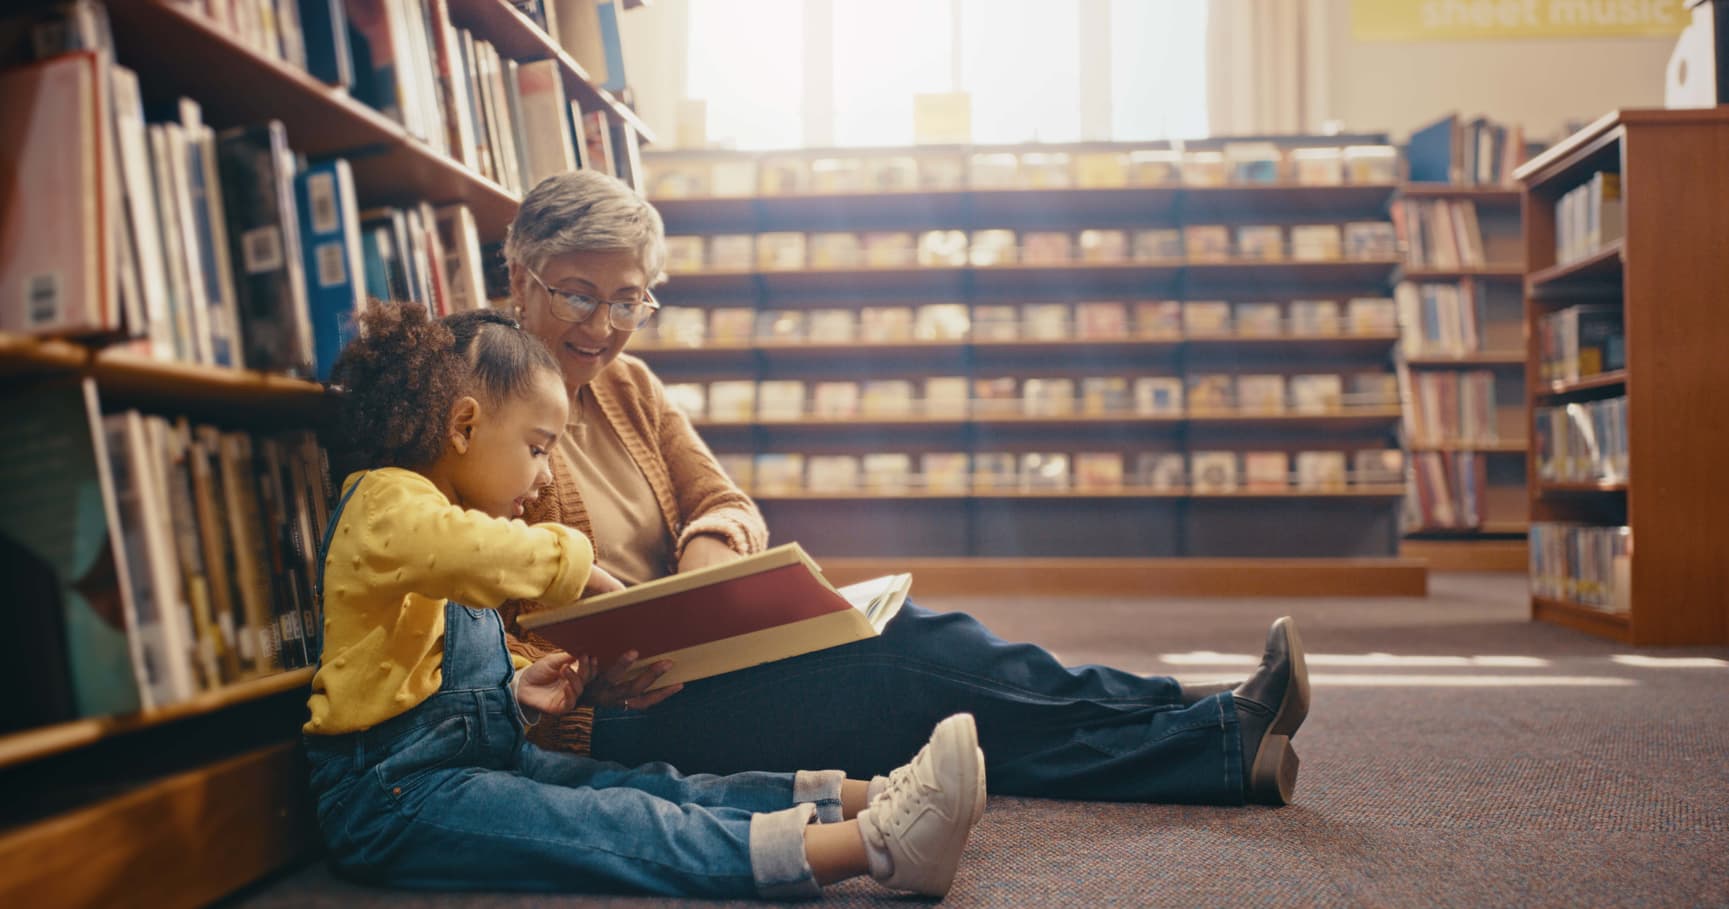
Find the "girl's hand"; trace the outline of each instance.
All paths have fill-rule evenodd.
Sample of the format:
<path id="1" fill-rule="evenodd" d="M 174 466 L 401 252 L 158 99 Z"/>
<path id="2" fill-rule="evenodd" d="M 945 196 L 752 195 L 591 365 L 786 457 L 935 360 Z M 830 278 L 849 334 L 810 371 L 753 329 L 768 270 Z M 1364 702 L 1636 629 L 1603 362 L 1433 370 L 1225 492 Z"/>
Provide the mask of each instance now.
<path id="1" fill-rule="evenodd" d="M 589 578 L 584 590 L 584 595 L 593 595 L 617 591 L 625 589 L 625 585 L 619 580 L 596 564 L 591 567 Z"/>
<path id="2" fill-rule="evenodd" d="M 615 706 L 633 710 L 646 710 L 682 690 L 682 684 L 671 685 L 649 693 L 644 693 L 674 665 L 671 661 L 661 660 L 633 674 L 628 671 L 639 657 L 637 651 L 627 651 L 619 656 L 611 666 L 597 676 L 593 676 L 581 695 L 579 703 L 585 706 Z"/>
<path id="3" fill-rule="evenodd" d="M 517 699 L 522 706 L 549 716 L 562 715 L 577 706 L 596 673 L 593 661 L 585 657 L 579 659 L 566 652 L 557 652 L 544 657 L 522 670 L 517 683 Z"/>

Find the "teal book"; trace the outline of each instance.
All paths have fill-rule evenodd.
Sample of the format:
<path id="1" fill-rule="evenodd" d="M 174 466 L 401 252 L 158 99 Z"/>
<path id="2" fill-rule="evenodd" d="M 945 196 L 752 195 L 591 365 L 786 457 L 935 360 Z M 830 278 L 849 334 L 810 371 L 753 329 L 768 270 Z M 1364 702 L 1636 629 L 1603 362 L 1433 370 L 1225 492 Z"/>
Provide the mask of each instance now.
<path id="1" fill-rule="evenodd" d="M 21 728 L 77 718 L 138 711 L 140 703 L 124 617 L 128 582 L 106 450 L 94 380 L 27 386 L 11 393 L 0 413 L 0 428 L 9 444 L 0 447 L 0 556 L 9 592 L 17 591 L 13 609 L 23 627 L 10 629 L 0 660 L 14 707 L 0 725 Z"/>

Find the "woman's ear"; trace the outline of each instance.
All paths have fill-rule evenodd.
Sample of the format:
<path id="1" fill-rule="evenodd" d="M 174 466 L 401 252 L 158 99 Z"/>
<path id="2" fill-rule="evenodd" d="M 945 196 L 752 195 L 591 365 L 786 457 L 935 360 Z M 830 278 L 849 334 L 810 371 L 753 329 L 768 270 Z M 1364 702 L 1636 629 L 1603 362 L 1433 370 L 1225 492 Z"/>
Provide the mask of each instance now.
<path id="1" fill-rule="evenodd" d="M 511 260 L 508 264 L 509 287 L 511 298 L 515 306 L 519 309 L 523 307 L 526 296 L 527 275 L 526 270 L 515 262 Z"/>
<path id="2" fill-rule="evenodd" d="M 447 433 L 452 447 L 460 454 L 467 454 L 473 432 L 481 417 L 481 405 L 473 396 L 463 396 L 453 405 L 448 423 Z"/>

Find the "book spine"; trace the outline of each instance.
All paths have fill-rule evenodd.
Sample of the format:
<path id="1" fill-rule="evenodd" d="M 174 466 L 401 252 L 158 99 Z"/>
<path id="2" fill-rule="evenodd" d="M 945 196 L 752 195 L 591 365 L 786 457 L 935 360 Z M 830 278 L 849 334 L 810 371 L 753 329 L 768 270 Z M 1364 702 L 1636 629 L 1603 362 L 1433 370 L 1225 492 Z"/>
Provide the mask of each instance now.
<path id="1" fill-rule="evenodd" d="M 320 382 L 327 381 L 338 356 L 357 331 L 357 315 L 364 306 L 364 264 L 360 255 L 360 237 L 352 175 L 347 160 L 335 159 L 314 164 L 295 178 L 297 208 L 304 240 L 304 270 L 309 284 L 308 311 L 313 330 L 315 374 Z"/>
<path id="2" fill-rule="evenodd" d="M 282 123 L 272 120 L 268 124 L 225 131 L 219 138 L 218 146 L 225 207 L 228 213 L 231 255 L 240 272 L 237 284 L 245 362 L 250 368 L 312 376 L 313 347 L 311 325 L 306 309 L 305 277 L 298 226 L 293 199 L 293 165 Z"/>

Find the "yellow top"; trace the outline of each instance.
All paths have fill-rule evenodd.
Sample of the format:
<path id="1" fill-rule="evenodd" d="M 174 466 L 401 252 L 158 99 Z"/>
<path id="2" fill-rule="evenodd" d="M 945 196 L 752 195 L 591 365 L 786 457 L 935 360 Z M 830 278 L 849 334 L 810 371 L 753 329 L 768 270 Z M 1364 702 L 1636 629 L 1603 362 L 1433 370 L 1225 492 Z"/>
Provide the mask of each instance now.
<path id="1" fill-rule="evenodd" d="M 366 729 L 409 710 L 435 693 L 441 685 L 445 604 L 452 599 L 469 606 L 495 608 L 510 599 L 531 599 L 551 605 L 573 602 L 585 587 L 593 560 L 591 544 L 583 533 L 556 523 L 529 525 L 454 506 L 428 478 L 407 469 L 387 468 L 365 472 L 366 481 L 352 495 L 342 513 L 325 560 L 323 661 L 313 680 L 305 733 L 333 735 Z M 345 480 L 344 491 L 362 478 L 358 472 Z M 528 661 L 513 654 L 512 663 L 520 670 Z"/>

